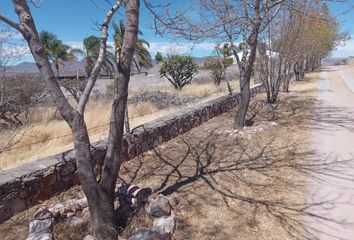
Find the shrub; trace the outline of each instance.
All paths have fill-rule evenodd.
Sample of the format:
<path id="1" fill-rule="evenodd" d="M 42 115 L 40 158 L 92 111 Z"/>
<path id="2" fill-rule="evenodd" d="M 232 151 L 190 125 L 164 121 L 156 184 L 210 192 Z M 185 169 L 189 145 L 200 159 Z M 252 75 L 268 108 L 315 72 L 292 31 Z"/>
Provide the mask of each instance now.
<path id="1" fill-rule="evenodd" d="M 157 63 L 158 64 L 164 60 L 164 59 L 161 52 L 157 52 L 155 56 L 155 59 Z"/>
<path id="2" fill-rule="evenodd" d="M 187 84 L 191 83 L 192 80 L 194 75 L 198 72 L 198 65 L 196 64 L 191 56 L 172 55 L 167 58 L 163 63 L 160 70 L 160 75 L 161 77 L 165 77 L 169 80 L 176 90 L 180 90 Z"/>
<path id="3" fill-rule="evenodd" d="M 219 86 L 221 81 L 222 80 L 226 78 L 224 69 L 220 61 L 222 59 L 218 58 L 208 58 L 204 63 L 204 68 L 208 69 L 211 71 L 211 75 L 214 81 L 215 86 Z M 228 58 L 224 58 L 223 57 L 222 62 L 225 68 L 230 67 L 228 66 L 232 65 L 232 59 Z"/>
<path id="4" fill-rule="evenodd" d="M 34 106 L 46 97 L 45 90 L 43 83 L 32 75 L 20 75 L 16 76 L 6 77 L 0 79 L 1 83 L 0 96 L 0 125 L 7 127 L 19 126 L 23 124 L 23 120 L 27 118 L 28 113 L 32 110 Z"/>

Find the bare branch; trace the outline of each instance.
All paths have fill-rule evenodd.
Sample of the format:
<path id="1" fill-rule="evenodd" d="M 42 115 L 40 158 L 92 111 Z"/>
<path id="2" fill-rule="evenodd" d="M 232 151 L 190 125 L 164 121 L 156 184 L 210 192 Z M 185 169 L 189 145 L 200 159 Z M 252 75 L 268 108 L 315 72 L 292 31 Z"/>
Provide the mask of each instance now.
<path id="1" fill-rule="evenodd" d="M 0 20 L 7 24 L 13 28 L 21 32 L 22 32 L 22 30 L 19 25 L 19 24 L 4 16 L 0 14 Z"/>

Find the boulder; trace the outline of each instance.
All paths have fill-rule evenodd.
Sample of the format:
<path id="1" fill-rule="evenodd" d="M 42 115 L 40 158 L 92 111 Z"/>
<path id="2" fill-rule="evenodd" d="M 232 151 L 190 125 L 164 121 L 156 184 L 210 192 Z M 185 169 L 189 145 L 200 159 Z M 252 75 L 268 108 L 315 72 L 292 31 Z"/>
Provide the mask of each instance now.
<path id="1" fill-rule="evenodd" d="M 154 220 L 152 230 L 156 232 L 158 232 L 162 235 L 168 235 L 171 237 L 172 237 L 174 230 L 175 232 L 176 226 L 176 217 L 174 212 L 172 211 L 171 210 L 171 215 L 168 217 L 162 217 Z"/>
<path id="2" fill-rule="evenodd" d="M 65 223 L 71 226 L 75 226 L 84 222 L 83 218 L 78 217 L 74 215 L 69 215 L 71 216 L 67 216 L 64 220 Z"/>
<path id="3" fill-rule="evenodd" d="M 49 234 L 40 234 L 38 235 L 34 234 L 30 234 L 26 240 L 54 240 L 53 236 L 52 235 L 48 233 Z"/>
<path id="4" fill-rule="evenodd" d="M 54 221 L 54 218 L 50 218 L 43 220 L 39 220 L 35 219 L 29 222 L 29 234 L 26 240 L 53 240 L 53 237 L 50 232 Z"/>
<path id="5" fill-rule="evenodd" d="M 169 196 L 168 199 L 170 206 L 173 208 L 177 207 L 177 206 L 179 203 L 179 198 L 176 196 Z"/>
<path id="6" fill-rule="evenodd" d="M 95 237 L 91 235 L 86 235 L 88 236 L 85 236 L 83 240 L 97 240 L 97 238 L 95 238 Z"/>
<path id="7" fill-rule="evenodd" d="M 140 229 L 140 230 L 128 239 L 129 240 L 165 240 L 170 239 L 165 237 L 167 236 L 163 236 L 159 233 L 151 230 L 145 229 Z"/>
<path id="8" fill-rule="evenodd" d="M 52 213 L 46 208 L 44 207 L 40 207 L 42 208 L 39 208 L 35 214 L 34 213 L 33 219 L 38 220 L 43 220 L 47 219 L 52 218 L 54 217 Z"/>
<path id="9" fill-rule="evenodd" d="M 145 208 L 146 212 L 151 216 L 157 218 L 164 216 L 169 216 L 171 211 L 171 207 L 168 198 L 161 194 L 156 197 L 158 198 L 149 198 L 149 202 Z"/>

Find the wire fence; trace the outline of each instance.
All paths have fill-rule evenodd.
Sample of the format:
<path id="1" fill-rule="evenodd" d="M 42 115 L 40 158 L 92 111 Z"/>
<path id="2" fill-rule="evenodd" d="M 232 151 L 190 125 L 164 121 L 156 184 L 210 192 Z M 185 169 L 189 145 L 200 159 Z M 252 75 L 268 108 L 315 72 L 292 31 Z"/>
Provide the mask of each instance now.
<path id="1" fill-rule="evenodd" d="M 11 151 L 20 149 L 47 142 L 63 138 L 72 136 L 72 133 L 62 135 L 50 138 L 48 138 L 27 144 L 25 144 L 20 146 L 12 147 L 8 147 L 10 146 L 12 142 L 21 131 L 23 129 L 19 128 L 12 137 L 11 137 L 9 142 L 0 150 L 0 154 L 4 153 L 5 152 L 9 152 Z M 110 125 L 110 123 L 105 124 L 99 125 L 87 129 L 88 131 L 100 128 L 106 127 Z M 150 112 L 148 115 L 154 114 L 155 113 L 160 112 L 163 110 L 167 110 L 165 109 L 158 109 L 158 110 Z M 145 116 L 147 115 L 140 115 L 142 116 L 130 117 L 129 120 L 137 119 Z M 31 114 L 32 114 L 34 110 L 32 110 Z"/>

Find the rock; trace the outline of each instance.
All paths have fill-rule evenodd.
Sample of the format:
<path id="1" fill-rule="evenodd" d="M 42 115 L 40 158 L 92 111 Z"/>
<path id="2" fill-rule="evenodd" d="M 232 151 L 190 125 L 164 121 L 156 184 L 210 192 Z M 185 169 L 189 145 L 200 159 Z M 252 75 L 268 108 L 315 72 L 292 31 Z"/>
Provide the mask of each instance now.
<path id="1" fill-rule="evenodd" d="M 48 209 L 54 216 L 59 217 L 64 214 L 64 213 L 68 211 L 68 208 L 63 205 L 58 203 L 53 205 Z"/>
<path id="2" fill-rule="evenodd" d="M 174 106 L 178 106 L 185 105 L 189 103 L 193 102 L 199 99 L 197 97 L 193 97 L 185 96 L 183 98 L 179 98 L 179 97 L 173 94 L 159 91 L 154 91 L 152 92 L 143 92 L 139 94 L 137 94 L 129 98 L 128 102 L 131 104 L 142 102 L 150 102 L 154 104 L 156 106 L 161 109 L 170 107 Z"/>
<path id="3" fill-rule="evenodd" d="M 83 209 L 81 215 L 82 213 L 82 219 L 85 221 L 89 221 L 91 219 L 90 212 L 88 207 L 87 207 Z"/>
<path id="4" fill-rule="evenodd" d="M 33 219 L 38 220 L 43 220 L 51 218 L 53 218 L 53 214 L 46 208 L 44 207 L 40 207 L 42 208 L 39 208 L 35 214 L 34 213 Z"/>
<path id="5" fill-rule="evenodd" d="M 27 238 L 26 240 L 54 240 L 53 236 L 51 234 L 47 233 L 48 234 L 40 234 L 38 235 L 34 234 L 30 234 Z"/>
<path id="6" fill-rule="evenodd" d="M 163 240 L 170 239 L 163 236 L 159 233 L 151 230 L 146 229 L 142 229 L 140 230 L 128 239 L 129 240 Z"/>
<path id="7" fill-rule="evenodd" d="M 158 232 L 162 235 L 167 235 L 172 236 L 172 235 L 176 228 L 176 217 L 174 212 L 172 211 L 171 210 L 171 215 L 168 217 L 162 217 L 154 220 L 152 230 Z"/>
<path id="8" fill-rule="evenodd" d="M 71 226 L 75 226 L 84 222 L 83 218 L 80 218 L 74 215 L 70 215 L 72 216 L 69 216 L 66 218 L 64 220 L 65 223 Z"/>
<path id="9" fill-rule="evenodd" d="M 82 209 L 88 206 L 88 203 L 86 197 L 79 199 L 73 199 L 68 201 L 67 203 L 67 207 L 71 210 L 75 212 L 82 211 Z"/>
<path id="10" fill-rule="evenodd" d="M 95 237 L 91 235 L 86 235 L 88 236 L 85 236 L 83 240 L 97 240 L 97 238 L 95 238 Z"/>
<path id="11" fill-rule="evenodd" d="M 269 123 L 273 126 L 277 126 L 278 124 L 275 122 L 274 122 Z"/>
<path id="12" fill-rule="evenodd" d="M 157 218 L 170 215 L 171 209 L 168 198 L 161 194 L 156 197 L 158 198 L 152 199 L 150 197 L 148 205 L 145 208 L 146 212 L 151 216 Z"/>
<path id="13" fill-rule="evenodd" d="M 67 213 L 66 217 L 70 217 L 75 216 L 75 213 L 74 212 L 70 212 L 68 213 Z"/>
<path id="14" fill-rule="evenodd" d="M 41 234 L 50 233 L 51 228 L 54 221 L 53 217 L 48 219 L 42 220 L 34 220 L 30 221 L 29 226 L 29 234 Z"/>
<path id="15" fill-rule="evenodd" d="M 178 197 L 174 196 L 169 196 L 168 199 L 170 206 L 173 208 L 177 207 L 178 203 L 179 205 L 179 201 Z"/>

